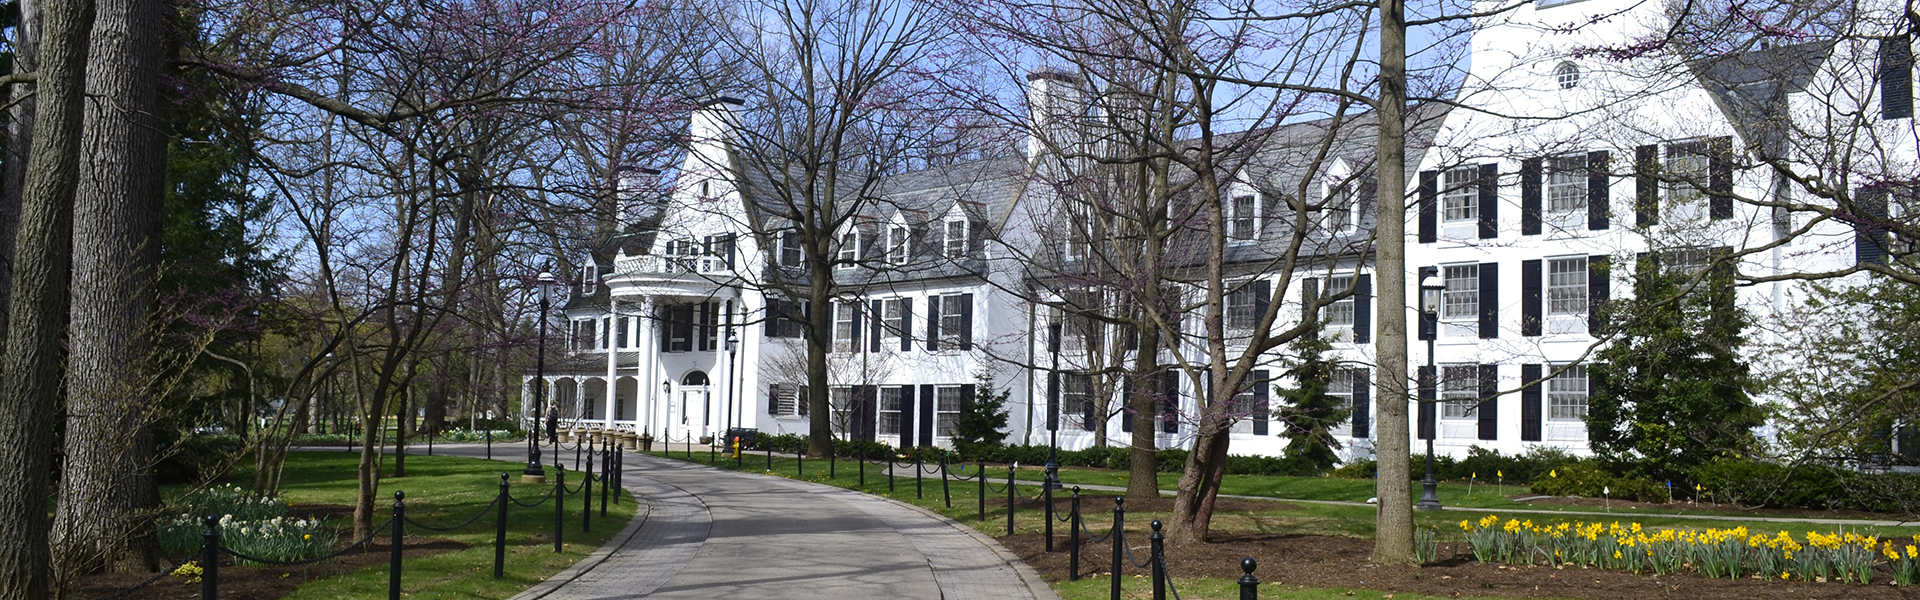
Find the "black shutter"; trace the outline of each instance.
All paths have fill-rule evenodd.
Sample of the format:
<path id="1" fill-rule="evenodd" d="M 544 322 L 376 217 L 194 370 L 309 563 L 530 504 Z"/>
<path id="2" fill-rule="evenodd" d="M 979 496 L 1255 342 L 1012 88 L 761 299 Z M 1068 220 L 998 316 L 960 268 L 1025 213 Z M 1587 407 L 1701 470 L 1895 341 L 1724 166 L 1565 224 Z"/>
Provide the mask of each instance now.
<path id="1" fill-rule="evenodd" d="M 703 302 L 694 307 L 690 306 L 690 317 L 695 319 L 692 330 L 696 350 L 704 352 L 713 350 L 710 343 L 708 334 L 712 327 L 712 303 Z"/>
<path id="2" fill-rule="evenodd" d="M 1371 316 L 1373 293 L 1371 278 L 1369 274 L 1359 274 L 1356 278 L 1354 294 L 1354 319 L 1353 326 L 1354 342 L 1360 344 L 1371 343 Z"/>
<path id="3" fill-rule="evenodd" d="M 809 415 L 810 411 L 810 388 L 804 385 L 798 386 L 796 401 L 796 411 L 798 415 L 804 417 Z"/>
<path id="4" fill-rule="evenodd" d="M 1478 325 L 1479 337 L 1483 339 L 1499 338 L 1498 323 L 1498 263 L 1481 263 L 1478 270 L 1479 278 L 1479 321 Z"/>
<path id="5" fill-rule="evenodd" d="M 1417 207 L 1418 205 L 1418 243 L 1433 243 L 1437 241 L 1438 214 L 1437 209 L 1438 181 L 1438 171 L 1422 171 L 1419 175 Z"/>
<path id="6" fill-rule="evenodd" d="M 1308 277 L 1301 281 L 1301 318 L 1303 322 L 1311 324 L 1316 331 L 1320 320 L 1314 311 L 1313 307 L 1319 296 L 1319 278 Z"/>
<path id="7" fill-rule="evenodd" d="M 927 314 L 926 342 L 925 346 L 928 351 L 935 351 L 939 350 L 940 326 L 940 314 L 941 304 L 939 296 L 929 296 L 928 301 Z"/>
<path id="8" fill-rule="evenodd" d="M 826 307 L 827 313 L 826 317 L 827 325 L 824 336 L 827 348 L 831 351 L 834 343 L 837 326 L 836 316 L 839 310 L 845 310 L 836 302 L 828 302 Z"/>
<path id="9" fill-rule="evenodd" d="M 1159 412 L 1162 432 L 1171 434 L 1179 432 L 1180 409 L 1181 397 L 1179 393 L 1180 372 L 1176 370 L 1161 373 L 1159 379 L 1161 393 L 1160 398 Z"/>
<path id="10" fill-rule="evenodd" d="M 884 327 L 883 318 L 883 305 L 881 300 L 872 300 L 869 307 L 870 313 L 869 349 L 870 352 L 878 352 L 882 350 L 881 343 L 881 333 Z"/>
<path id="11" fill-rule="evenodd" d="M 1477 409 L 1478 423 L 1478 440 L 1497 440 L 1498 424 L 1497 365 L 1483 364 L 1478 367 L 1478 380 L 1479 404 Z"/>
<path id="12" fill-rule="evenodd" d="M 861 314 L 862 303 L 855 301 L 841 305 L 841 310 L 850 310 L 854 313 L 850 319 L 851 331 L 851 338 L 848 345 L 851 351 L 858 351 L 861 347 L 863 324 L 865 320 Z"/>
<path id="13" fill-rule="evenodd" d="M 1543 285 L 1542 260 L 1536 259 L 1523 261 L 1521 274 L 1522 312 L 1520 325 L 1521 335 L 1530 337 L 1542 335 L 1543 303 Z"/>
<path id="14" fill-rule="evenodd" d="M 1610 151 L 1601 150 L 1588 153 L 1588 230 L 1605 230 L 1610 228 Z"/>
<path id="15" fill-rule="evenodd" d="M 915 445 L 915 436 L 917 428 L 915 398 L 915 385 L 900 386 L 901 397 L 900 401 L 899 432 L 900 437 L 899 448 L 909 448 Z"/>
<path id="16" fill-rule="evenodd" d="M 1251 419 L 1253 435 L 1262 436 L 1269 434 L 1269 375 L 1267 370 L 1257 370 L 1252 373 L 1253 387 L 1251 391 L 1253 395 L 1253 402 Z"/>
<path id="17" fill-rule="evenodd" d="M 1710 218 L 1716 220 L 1732 218 L 1734 202 L 1732 184 L 1733 151 L 1731 137 L 1716 137 L 1708 140 L 1707 147 L 1709 154 L 1709 200 Z"/>
<path id="18" fill-rule="evenodd" d="M 1087 391 L 1088 395 L 1081 404 L 1081 430 L 1090 432 L 1096 430 L 1096 419 L 1101 418 L 1096 408 L 1104 409 L 1111 398 L 1100 398 L 1096 406 L 1096 400 L 1093 396 L 1094 387 L 1091 375 L 1073 375 L 1076 379 L 1086 382 L 1079 388 Z"/>
<path id="19" fill-rule="evenodd" d="M 1490 239 L 1498 237 L 1498 163 L 1480 164 L 1477 180 L 1478 188 L 1478 237 L 1482 239 Z"/>
<path id="20" fill-rule="evenodd" d="M 1539 382 L 1544 371 L 1541 364 L 1522 364 L 1521 369 L 1521 378 L 1524 386 L 1521 393 L 1522 405 L 1522 423 L 1521 440 L 1531 442 L 1542 441 L 1542 390 Z"/>
<path id="21" fill-rule="evenodd" d="M 1642 145 L 1635 148 L 1635 175 L 1636 189 L 1635 204 L 1636 226 L 1644 227 L 1656 224 L 1658 219 L 1659 183 L 1657 177 L 1660 167 L 1657 145 Z"/>
<path id="22" fill-rule="evenodd" d="M 1418 340 L 1435 340 L 1437 336 L 1437 311 L 1430 313 L 1426 312 L 1423 306 L 1417 303 L 1424 301 L 1416 297 L 1416 312 L 1419 316 Z M 1437 276 L 1439 267 L 1420 267 L 1417 272 L 1416 289 L 1418 289 L 1419 282 L 1423 282 L 1429 277 Z"/>
<path id="23" fill-rule="evenodd" d="M 1542 233 L 1542 158 L 1532 158 L 1521 161 L 1520 179 L 1521 191 L 1521 235 L 1538 235 Z"/>
<path id="24" fill-rule="evenodd" d="M 778 326 L 780 319 L 786 312 L 781 300 L 768 297 L 765 304 L 765 313 L 763 319 L 763 337 L 774 338 L 782 337 Z"/>
<path id="25" fill-rule="evenodd" d="M 936 387 L 932 385 L 920 385 L 920 391 L 919 436 L 920 444 L 924 446 L 933 444 L 935 436 L 936 402 Z"/>
<path id="26" fill-rule="evenodd" d="M 1588 259 L 1588 333 L 1595 337 L 1599 337 L 1605 327 L 1605 308 L 1610 299 L 1610 255 L 1592 255 Z"/>
<path id="27" fill-rule="evenodd" d="M 962 294 L 959 296 L 961 307 L 961 324 L 962 330 L 959 335 L 961 351 L 970 351 L 972 347 L 973 317 L 973 294 Z"/>
<path id="28" fill-rule="evenodd" d="M 1913 116 L 1912 98 L 1913 94 L 1912 73 L 1913 60 L 1910 37 L 1904 34 L 1881 39 L 1879 49 L 1879 70 L 1882 119 L 1894 119 L 1909 118 Z"/>
<path id="29" fill-rule="evenodd" d="M 898 325 L 900 332 L 900 350 L 904 352 L 911 350 L 912 337 L 911 332 L 913 298 L 904 297 L 899 300 L 901 307 L 901 312 Z"/>
<path id="30" fill-rule="evenodd" d="M 729 233 L 724 236 L 723 241 L 724 255 L 727 268 L 732 271 L 735 267 L 736 243 L 737 235 Z"/>
<path id="31" fill-rule="evenodd" d="M 877 426 L 877 408 L 878 386 L 868 385 L 856 387 L 855 439 L 870 442 L 875 441 Z"/>
<path id="32" fill-rule="evenodd" d="M 1854 195 L 1855 213 L 1855 256 L 1857 264 L 1884 264 L 1887 251 L 1887 239 L 1884 222 L 1888 211 L 1888 188 L 1876 186 L 1858 189 Z"/>
<path id="33" fill-rule="evenodd" d="M 1369 370 L 1365 368 L 1356 368 L 1351 370 L 1352 377 L 1351 388 L 1352 392 L 1351 399 L 1352 408 L 1351 417 L 1352 428 L 1351 436 L 1357 439 L 1370 438 L 1370 389 L 1371 383 Z"/>
<path id="34" fill-rule="evenodd" d="M 1435 428 L 1436 373 L 1434 367 L 1424 365 L 1417 368 L 1418 401 L 1418 439 L 1427 440 L 1436 439 Z"/>
<path id="35" fill-rule="evenodd" d="M 1251 292 L 1254 297 L 1254 319 L 1257 324 L 1265 315 L 1270 308 L 1271 298 L 1271 281 L 1262 276 L 1251 283 Z"/>
<path id="36" fill-rule="evenodd" d="M 772 384 L 768 386 L 768 393 L 766 405 L 768 415 L 778 416 L 778 409 L 777 405 L 780 392 L 782 386 L 778 384 Z"/>
<path id="37" fill-rule="evenodd" d="M 976 388 L 975 384 L 964 384 L 960 386 L 961 397 L 959 409 L 962 416 L 971 412 L 975 398 Z M 959 431 L 953 432 L 957 435 Z"/>

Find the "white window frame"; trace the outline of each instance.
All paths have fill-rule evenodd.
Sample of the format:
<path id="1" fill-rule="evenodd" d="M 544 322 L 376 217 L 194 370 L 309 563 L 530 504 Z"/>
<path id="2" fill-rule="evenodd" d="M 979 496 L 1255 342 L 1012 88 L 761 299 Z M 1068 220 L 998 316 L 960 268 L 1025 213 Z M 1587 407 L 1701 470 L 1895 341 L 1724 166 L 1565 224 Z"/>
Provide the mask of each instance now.
<path id="1" fill-rule="evenodd" d="M 1478 221 L 1478 168 L 1470 166 L 1446 171 L 1442 174 L 1441 213 L 1443 223 L 1457 223 Z"/>
<path id="2" fill-rule="evenodd" d="M 943 224 L 943 254 L 949 258 L 965 258 L 971 240 L 968 222 L 963 219 L 948 219 Z"/>
<path id="3" fill-rule="evenodd" d="M 830 426 L 835 435 L 844 437 L 850 435 L 854 417 L 853 410 L 855 388 L 853 386 L 840 385 L 829 387 L 829 402 Z"/>
<path id="4" fill-rule="evenodd" d="M 1327 327 L 1337 333 L 1341 331 L 1351 331 L 1356 321 L 1356 302 L 1352 295 L 1327 305 Z M 1337 275 L 1328 277 L 1323 280 L 1322 294 L 1331 294 L 1346 290 L 1354 285 L 1354 275 Z"/>
<path id="5" fill-rule="evenodd" d="M 935 387 L 935 408 L 934 418 L 936 438 L 951 438 L 955 434 L 961 411 L 961 405 L 963 390 L 963 385 L 940 385 Z"/>
<path id="6" fill-rule="evenodd" d="M 593 350 L 595 345 L 594 338 L 597 334 L 593 331 L 597 328 L 598 320 L 593 318 L 577 318 L 571 320 L 572 326 L 570 332 L 572 336 L 570 347 L 575 351 Z"/>
<path id="7" fill-rule="evenodd" d="M 1258 300 L 1255 287 L 1249 283 L 1244 283 L 1238 288 L 1228 293 L 1224 299 L 1225 305 L 1226 328 L 1233 330 L 1250 330 L 1256 325 L 1261 316 L 1257 312 Z"/>
<path id="8" fill-rule="evenodd" d="M 1477 411 L 1479 402 L 1478 377 L 1479 364 L 1453 364 L 1440 366 L 1439 398 L 1441 406 L 1441 418 L 1452 420 L 1478 419 Z"/>
<path id="9" fill-rule="evenodd" d="M 905 225 L 895 225 L 889 227 L 888 231 L 887 250 L 888 260 L 891 264 L 898 265 L 906 264 L 911 257 L 909 241 L 910 237 L 909 230 Z"/>
<path id="10" fill-rule="evenodd" d="M 860 346 L 860 340 L 854 338 L 855 325 L 861 316 L 858 301 L 835 303 L 833 330 L 834 335 L 832 351 L 837 352 L 853 352 L 858 350 Z"/>
<path id="11" fill-rule="evenodd" d="M 941 302 L 940 331 L 941 338 L 939 347 L 943 350 L 958 350 L 962 339 L 963 330 L 967 328 L 966 315 L 959 310 L 968 298 L 961 294 L 948 295 L 935 297 Z"/>
<path id="12" fill-rule="evenodd" d="M 1590 394 L 1590 373 L 1587 365 L 1556 365 L 1549 367 L 1560 371 L 1547 380 L 1548 421 L 1584 421 L 1588 410 Z"/>
<path id="13" fill-rule="evenodd" d="M 839 236 L 839 247 L 836 254 L 839 263 L 837 269 L 851 269 L 858 265 L 861 238 L 857 231 L 848 231 Z"/>
<path id="14" fill-rule="evenodd" d="M 581 296 L 592 296 L 596 290 L 599 281 L 597 266 L 590 262 L 582 267 L 582 277 Z"/>
<path id="15" fill-rule="evenodd" d="M 1227 225 L 1229 240 L 1237 242 L 1248 242 L 1257 239 L 1259 230 L 1259 199 L 1256 193 L 1238 194 L 1231 196 L 1228 204 Z"/>
<path id="16" fill-rule="evenodd" d="M 804 253 L 799 240 L 800 236 L 797 231 L 787 230 L 780 233 L 778 243 L 779 259 L 781 266 L 789 268 L 800 268 L 805 262 Z"/>
<path id="17" fill-rule="evenodd" d="M 1557 87 L 1562 90 L 1574 89 L 1578 86 L 1581 74 L 1577 65 L 1570 61 L 1563 61 L 1554 68 L 1554 76 Z"/>
<path id="18" fill-rule="evenodd" d="M 1548 161 L 1547 190 L 1547 212 L 1551 214 L 1582 212 L 1586 210 L 1589 196 L 1587 158 L 1584 154 L 1574 153 L 1551 157 Z"/>
<path id="19" fill-rule="evenodd" d="M 904 310 L 904 300 L 900 298 L 881 299 L 882 310 L 880 326 L 880 336 L 883 349 L 898 349 L 902 333 L 899 326 Z"/>
<path id="20" fill-rule="evenodd" d="M 902 406 L 905 402 L 904 390 L 898 386 L 881 386 L 878 391 L 876 425 L 875 434 L 881 436 L 897 436 L 901 434 L 901 428 Z"/>
<path id="21" fill-rule="evenodd" d="M 664 258 L 664 265 L 666 273 L 691 273 L 696 272 L 699 252 L 696 242 L 690 238 L 682 238 L 669 241 L 666 246 L 666 250 Z"/>
<path id="22" fill-rule="evenodd" d="M 1060 391 L 1059 406 L 1063 429 L 1070 418 L 1072 423 L 1089 431 L 1093 429 L 1085 421 L 1087 404 L 1094 401 L 1095 384 L 1092 375 L 1081 373 L 1062 373 L 1060 377 Z M 1097 413 L 1095 419 L 1100 418 Z"/>
<path id="23" fill-rule="evenodd" d="M 1352 408 L 1354 370 L 1347 368 L 1335 368 L 1330 371 L 1328 384 L 1324 395 L 1340 398 L 1340 406 L 1349 407 L 1349 415 L 1336 430 L 1350 433 L 1353 415 Z"/>
<path id="24" fill-rule="evenodd" d="M 1696 139 L 1666 143 L 1661 166 L 1666 179 L 1661 186 L 1662 200 L 1671 206 L 1690 205 L 1696 203 L 1704 204 L 1711 174 L 1711 163 L 1708 153 L 1709 149 L 1705 140 Z"/>
<path id="25" fill-rule="evenodd" d="M 1478 320 L 1480 312 L 1479 264 L 1474 263 L 1466 264 L 1441 265 L 1440 272 L 1446 287 L 1442 294 L 1441 311 L 1440 320 L 1444 322 L 1464 322 Z"/>
<path id="26" fill-rule="evenodd" d="M 702 239 L 701 257 L 699 261 L 700 271 L 704 273 L 722 272 L 727 270 L 727 257 L 721 254 L 727 250 L 723 246 L 727 244 L 728 237 L 724 234 L 709 234 Z"/>
<path id="27" fill-rule="evenodd" d="M 1588 313 L 1588 258 L 1583 256 L 1546 259 L 1546 314 L 1550 317 L 1586 317 Z"/>
<path id="28" fill-rule="evenodd" d="M 1324 185 L 1323 201 L 1326 213 L 1326 221 L 1325 226 L 1328 232 L 1338 234 L 1351 233 L 1355 231 L 1359 220 L 1357 191 L 1349 185 L 1344 185 L 1340 182 L 1329 182 Z"/>

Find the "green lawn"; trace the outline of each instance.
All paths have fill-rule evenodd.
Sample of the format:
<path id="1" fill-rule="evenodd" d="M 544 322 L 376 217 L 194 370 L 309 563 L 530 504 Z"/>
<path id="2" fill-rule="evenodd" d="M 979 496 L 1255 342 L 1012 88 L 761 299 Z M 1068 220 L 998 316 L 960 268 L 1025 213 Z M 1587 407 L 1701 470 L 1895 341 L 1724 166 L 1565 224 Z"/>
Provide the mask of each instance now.
<path id="1" fill-rule="evenodd" d="M 560 571 L 594 551 L 628 523 L 637 506 L 628 495 L 610 508 L 604 521 L 599 516 L 599 492 L 595 491 L 592 533 L 581 533 L 580 497 L 568 497 L 562 553 L 552 551 L 553 507 L 551 502 L 535 508 L 512 507 L 509 514 L 505 579 L 492 579 L 494 517 L 490 515 L 458 532 L 409 531 L 413 534 L 460 541 L 471 545 L 468 549 L 406 560 L 403 571 L 403 595 L 414 600 L 507 598 Z M 511 464 L 468 458 L 408 455 L 406 478 L 382 478 L 377 523 L 390 517 L 393 491 L 405 491 L 408 515 L 414 520 L 438 526 L 458 525 L 495 500 L 501 471 L 514 472 L 512 492 L 516 498 L 531 501 L 552 488 L 551 484 L 519 484 L 517 471 Z M 287 458 L 281 495 L 289 504 L 354 504 L 357 454 L 334 452 L 294 452 Z M 389 571 L 384 564 L 306 583 L 287 598 L 295 600 L 385 598 Z M 578 486 L 578 478 L 569 478 L 569 487 Z M 350 521 L 336 524 L 350 529 Z"/>

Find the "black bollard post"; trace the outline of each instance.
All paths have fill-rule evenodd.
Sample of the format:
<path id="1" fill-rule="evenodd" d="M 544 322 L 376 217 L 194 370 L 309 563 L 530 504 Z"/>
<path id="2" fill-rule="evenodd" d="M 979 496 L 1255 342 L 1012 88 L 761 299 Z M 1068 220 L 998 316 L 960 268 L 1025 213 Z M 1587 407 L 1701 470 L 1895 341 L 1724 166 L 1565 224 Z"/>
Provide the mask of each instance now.
<path id="1" fill-rule="evenodd" d="M 979 521 L 983 523 L 987 520 L 986 505 L 986 501 L 988 494 L 987 482 L 984 467 L 979 470 L 978 485 L 978 515 Z"/>
<path id="2" fill-rule="evenodd" d="M 765 469 L 767 473 L 772 473 L 772 460 L 773 450 L 770 444 L 763 448 L 766 465 Z"/>
<path id="3" fill-rule="evenodd" d="M 916 483 L 916 499 L 921 499 L 924 497 L 923 492 L 923 458 L 921 452 L 916 451 L 914 463 Z"/>
<path id="4" fill-rule="evenodd" d="M 575 450 L 576 452 L 575 463 L 577 467 L 582 459 L 582 451 L 584 445 L 579 438 L 581 434 L 576 430 L 573 435 L 575 436 Z"/>
<path id="5" fill-rule="evenodd" d="M 1014 522 L 1015 500 L 1016 493 L 1015 488 L 1015 472 L 1017 468 L 1017 463 L 1009 464 L 1006 489 L 1007 495 L 1007 534 L 1010 536 L 1014 534 Z M 985 477 L 984 469 L 980 476 Z"/>
<path id="6" fill-rule="evenodd" d="M 950 485 L 950 459 L 948 454 L 943 451 L 940 461 L 940 469 L 943 501 L 946 508 L 951 509 L 952 507 Z"/>
<path id="7" fill-rule="evenodd" d="M 486 459 L 491 461 L 491 446 L 492 442 L 491 437 L 491 431 L 489 427 L 488 429 L 483 430 L 486 443 Z"/>
<path id="8" fill-rule="evenodd" d="M 1152 531 L 1149 536 L 1150 548 L 1150 560 L 1153 600 L 1166 600 L 1167 575 L 1164 563 L 1164 537 L 1161 520 L 1155 519 L 1150 524 Z"/>
<path id="9" fill-rule="evenodd" d="M 888 465 L 886 470 L 888 483 L 888 489 L 889 495 L 895 491 L 895 475 L 897 460 L 897 455 L 888 457 Z"/>
<path id="10" fill-rule="evenodd" d="M 804 445 L 796 450 L 796 478 L 803 478 L 804 474 L 804 462 L 806 449 Z"/>
<path id="11" fill-rule="evenodd" d="M 508 473 L 503 472 L 500 476 L 499 492 L 497 500 L 498 506 L 498 512 L 496 516 L 496 530 L 493 577 L 500 580 L 504 575 L 507 511 L 510 503 Z"/>
<path id="12" fill-rule="evenodd" d="M 709 465 L 717 465 L 717 444 L 709 443 Z"/>
<path id="13" fill-rule="evenodd" d="M 1069 549 L 1069 581 L 1077 581 L 1081 540 L 1081 521 L 1079 487 L 1075 485 L 1070 503 L 1069 539 L 1068 543 Z"/>
<path id="14" fill-rule="evenodd" d="M 1054 551 L 1054 507 L 1052 486 L 1045 484 L 1050 482 L 1043 483 L 1044 520 L 1045 552 L 1050 553 Z"/>
<path id="15" fill-rule="evenodd" d="M 218 573 L 221 533 L 219 527 L 219 516 L 209 514 L 204 517 L 203 548 L 201 553 L 202 571 L 202 600 L 218 600 Z"/>
<path id="16" fill-rule="evenodd" d="M 614 482 L 616 486 L 624 486 L 624 447 L 616 445 L 614 458 L 615 476 Z M 617 493 L 613 495 L 613 503 L 618 504 L 622 495 Z"/>
<path id="17" fill-rule="evenodd" d="M 858 459 L 859 463 L 858 472 L 858 485 L 863 491 L 866 485 L 865 474 L 865 466 L 867 458 L 867 447 L 863 445 L 858 452 Z"/>
<path id="18" fill-rule="evenodd" d="M 583 508 L 582 519 L 582 533 L 590 533 L 590 520 L 592 512 L 593 488 L 594 477 L 591 452 L 588 452 L 584 465 L 584 473 L 582 495 Z"/>
<path id="19" fill-rule="evenodd" d="M 1259 580 L 1253 574 L 1257 564 L 1253 557 L 1247 556 L 1241 562 L 1241 567 L 1244 573 L 1243 577 L 1238 580 L 1239 586 L 1239 600 L 1257 600 Z"/>
<path id="20" fill-rule="evenodd" d="M 602 479 L 600 505 L 600 516 L 604 518 L 607 514 L 611 484 L 617 483 L 612 479 L 613 473 L 612 465 L 613 455 L 609 442 L 609 438 L 603 436 L 601 444 L 601 453 Z"/>
<path id="21" fill-rule="evenodd" d="M 837 443 L 830 443 L 828 448 L 829 460 L 829 480 L 837 478 Z"/>
<path id="22" fill-rule="evenodd" d="M 403 552 L 403 541 L 405 518 L 404 491 L 395 491 L 394 496 L 392 526 L 392 539 L 390 547 L 390 566 L 388 600 L 399 600 L 401 595 L 402 562 Z"/>
<path id="23" fill-rule="evenodd" d="M 1112 554 L 1110 578 L 1110 600 L 1121 600 L 1121 582 L 1125 545 L 1124 514 L 1124 496 L 1116 496 L 1112 530 L 1109 536 L 1112 544 Z"/>
<path id="24" fill-rule="evenodd" d="M 430 431 L 428 437 L 428 456 L 434 456 L 434 443 L 436 435 L 435 432 Z"/>
<path id="25" fill-rule="evenodd" d="M 565 472 L 564 467 L 556 464 L 554 467 L 555 475 L 554 501 L 553 544 L 554 553 L 561 553 L 563 541 L 563 522 L 564 518 Z"/>

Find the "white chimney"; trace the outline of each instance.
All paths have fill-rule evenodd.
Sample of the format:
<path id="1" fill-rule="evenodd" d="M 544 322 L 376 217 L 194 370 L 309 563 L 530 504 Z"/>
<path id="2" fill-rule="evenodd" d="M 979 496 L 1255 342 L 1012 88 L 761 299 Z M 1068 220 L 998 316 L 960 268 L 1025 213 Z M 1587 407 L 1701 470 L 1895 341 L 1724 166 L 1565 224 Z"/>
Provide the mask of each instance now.
<path id="1" fill-rule="evenodd" d="M 1030 161 L 1054 147 L 1075 145 L 1078 141 L 1078 121 L 1085 111 L 1085 96 L 1083 81 L 1075 74 L 1054 67 L 1041 67 L 1029 72 L 1027 95 L 1030 117 L 1026 156 Z"/>

